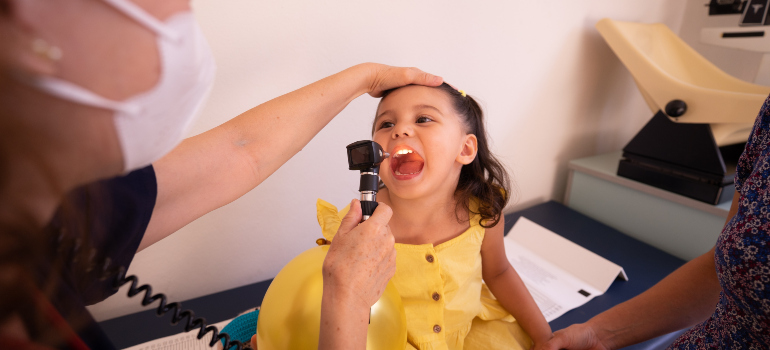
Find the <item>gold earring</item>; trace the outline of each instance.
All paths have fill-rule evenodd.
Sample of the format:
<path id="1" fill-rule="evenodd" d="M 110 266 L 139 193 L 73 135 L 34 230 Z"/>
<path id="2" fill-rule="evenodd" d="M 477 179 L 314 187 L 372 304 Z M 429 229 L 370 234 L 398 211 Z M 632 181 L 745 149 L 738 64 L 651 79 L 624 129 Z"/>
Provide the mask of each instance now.
<path id="1" fill-rule="evenodd" d="M 38 38 L 32 41 L 32 49 L 36 54 L 46 58 L 52 61 L 59 61 L 62 57 L 63 54 L 61 49 L 55 45 L 51 45 L 41 38 Z"/>

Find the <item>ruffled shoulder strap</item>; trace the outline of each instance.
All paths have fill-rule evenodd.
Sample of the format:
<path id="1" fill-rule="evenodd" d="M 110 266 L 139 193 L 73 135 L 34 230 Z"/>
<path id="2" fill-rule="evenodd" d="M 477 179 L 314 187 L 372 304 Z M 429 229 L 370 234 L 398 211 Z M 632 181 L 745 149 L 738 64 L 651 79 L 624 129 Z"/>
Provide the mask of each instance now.
<path id="1" fill-rule="evenodd" d="M 471 226 L 479 226 L 482 224 L 486 224 L 489 220 L 481 220 L 481 216 L 478 211 L 479 206 L 481 201 L 476 197 L 471 197 L 469 204 L 469 209 L 470 211 L 469 216 Z M 499 190 L 503 193 L 506 192 L 502 189 Z"/>
<path id="2" fill-rule="evenodd" d="M 480 226 L 481 222 L 482 224 L 481 216 L 478 212 L 479 202 L 478 198 L 474 197 L 473 196 L 470 200 L 469 205 L 469 211 L 470 209 L 469 218 L 471 227 L 476 226 Z"/>
<path id="3" fill-rule="evenodd" d="M 332 241 L 339 228 L 341 221 L 350 209 L 350 205 L 347 206 L 340 211 L 333 205 L 321 199 L 317 199 L 317 218 L 323 234 L 324 238 L 330 241 Z"/>

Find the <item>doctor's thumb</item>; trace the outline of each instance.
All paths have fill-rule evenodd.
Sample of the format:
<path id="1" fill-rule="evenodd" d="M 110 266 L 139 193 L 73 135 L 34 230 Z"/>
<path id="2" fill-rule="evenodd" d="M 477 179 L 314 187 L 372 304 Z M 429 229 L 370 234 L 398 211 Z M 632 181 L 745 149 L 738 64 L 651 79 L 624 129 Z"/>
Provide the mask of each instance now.
<path id="1" fill-rule="evenodd" d="M 388 225 L 393 213 L 391 208 L 387 205 L 380 202 L 370 218 L 366 221 L 372 223 L 375 225 L 384 227 Z"/>
<path id="2" fill-rule="evenodd" d="M 360 201 L 354 198 L 350 205 L 349 211 L 341 221 L 338 231 L 338 233 L 347 233 L 356 228 L 361 221 L 362 217 L 362 213 Z"/>

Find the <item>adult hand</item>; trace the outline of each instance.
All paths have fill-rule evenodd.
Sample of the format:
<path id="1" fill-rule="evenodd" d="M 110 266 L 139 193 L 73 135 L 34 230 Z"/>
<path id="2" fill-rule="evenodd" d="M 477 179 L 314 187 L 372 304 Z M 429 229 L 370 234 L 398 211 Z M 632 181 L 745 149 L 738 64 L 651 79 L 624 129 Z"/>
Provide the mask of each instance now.
<path id="1" fill-rule="evenodd" d="M 361 65 L 369 70 L 370 81 L 368 92 L 372 97 L 380 97 L 384 91 L 395 88 L 411 84 L 431 86 L 438 86 L 443 82 L 443 78 L 422 71 L 416 68 L 395 67 L 374 63 L 366 63 Z"/>
<path id="2" fill-rule="evenodd" d="M 575 324 L 561 330 L 554 332 L 554 336 L 547 342 L 541 346 L 536 347 L 535 350 L 557 350 L 561 349 L 580 350 L 609 350 L 610 347 L 602 343 L 596 331 L 590 325 L 584 324 Z"/>
<path id="3" fill-rule="evenodd" d="M 354 199 L 347 215 L 343 219 L 324 261 L 323 268 L 323 294 L 321 314 L 321 327 L 318 348 L 323 350 L 332 349 L 336 350 L 361 349 L 366 347 L 367 330 L 371 307 L 379 298 L 383 292 L 387 283 L 395 272 L 395 241 L 388 226 L 392 211 L 387 205 L 380 203 L 371 217 L 363 223 L 359 223 L 362 217 L 360 202 Z"/>
<path id="4" fill-rule="evenodd" d="M 351 204 L 348 214 L 344 217 L 332 243 L 323 265 L 324 287 L 324 293 L 330 291 L 347 296 L 355 296 L 350 302 L 357 303 L 362 307 L 369 308 L 379 299 L 384 290 L 387 283 L 394 276 L 396 265 L 395 240 L 388 225 L 392 212 L 391 208 L 381 202 L 374 213 L 367 221 L 360 223 L 362 217 L 361 206 L 359 200 L 354 200 Z"/>

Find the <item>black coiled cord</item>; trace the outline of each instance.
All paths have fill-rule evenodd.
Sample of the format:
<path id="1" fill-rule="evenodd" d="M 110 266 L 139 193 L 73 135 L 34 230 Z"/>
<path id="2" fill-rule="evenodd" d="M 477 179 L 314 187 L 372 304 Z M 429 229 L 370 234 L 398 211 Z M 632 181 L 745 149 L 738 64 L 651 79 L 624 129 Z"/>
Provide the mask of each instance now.
<path id="1" fill-rule="evenodd" d="M 96 250 L 88 245 L 87 240 L 81 239 L 68 239 L 63 233 L 58 236 L 57 243 L 57 249 L 61 257 L 71 257 L 70 264 L 83 264 L 86 273 L 90 273 L 94 268 L 98 269 L 97 275 L 100 281 L 106 281 L 112 279 L 112 287 L 115 293 L 124 285 L 130 282 L 130 287 L 127 293 L 128 297 L 133 297 L 144 291 L 144 296 L 141 302 L 142 306 L 146 306 L 160 299 L 160 304 L 157 308 L 156 313 L 159 317 L 164 315 L 168 312 L 172 312 L 171 324 L 176 325 L 181 321 L 186 319 L 184 330 L 188 332 L 199 327 L 197 339 L 202 339 L 208 332 L 213 332 L 213 336 L 208 345 L 213 348 L 217 342 L 224 338 L 223 350 L 227 350 L 234 346 L 236 350 L 249 349 L 244 344 L 236 340 L 231 340 L 227 333 L 220 333 L 217 327 L 212 325 L 207 325 L 205 318 L 196 318 L 192 310 L 182 310 L 181 303 L 176 302 L 168 303 L 167 298 L 164 294 L 160 293 L 153 295 L 151 286 L 145 284 L 138 286 L 138 278 L 134 275 L 125 276 L 127 269 L 122 266 L 115 268 L 111 266 L 113 261 L 107 256 L 100 265 L 98 257 Z M 89 254 L 82 254 L 87 250 Z"/>
<path id="2" fill-rule="evenodd" d="M 181 321 L 186 318 L 185 331 L 188 332 L 196 328 L 199 328 L 197 339 L 201 339 L 209 332 L 213 332 L 213 336 L 208 346 L 214 347 L 217 342 L 224 338 L 224 344 L 223 349 L 227 350 L 234 346 L 236 350 L 243 350 L 243 344 L 236 340 L 230 340 L 230 336 L 226 333 L 220 333 L 217 327 L 212 325 L 207 325 L 205 318 L 196 318 L 192 310 L 181 310 L 181 304 L 177 302 L 167 303 L 167 297 L 161 293 L 152 295 L 152 287 L 147 284 L 142 285 L 137 288 L 138 282 L 138 278 L 134 275 L 126 276 L 126 269 L 122 266 L 113 273 L 109 273 L 105 279 L 114 274 L 113 286 L 116 290 L 130 282 L 131 284 L 127 293 L 128 297 L 133 297 L 142 292 L 145 292 L 141 302 L 142 306 L 147 306 L 157 300 L 161 300 L 156 312 L 157 316 L 162 316 L 171 310 L 172 316 L 171 324 L 176 325 Z M 109 262 L 106 262 L 105 267 L 109 266 Z"/>

